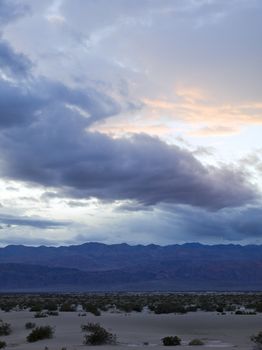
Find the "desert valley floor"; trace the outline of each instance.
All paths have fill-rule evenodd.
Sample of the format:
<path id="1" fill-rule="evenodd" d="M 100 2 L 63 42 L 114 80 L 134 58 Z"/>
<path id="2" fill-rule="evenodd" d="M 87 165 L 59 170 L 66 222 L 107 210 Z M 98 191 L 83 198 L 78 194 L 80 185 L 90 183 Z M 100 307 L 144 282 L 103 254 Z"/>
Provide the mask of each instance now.
<path id="1" fill-rule="evenodd" d="M 114 313 L 106 312 L 98 317 L 88 313 L 84 316 L 78 316 L 78 312 L 62 312 L 57 316 L 39 319 L 34 319 L 32 312 L 26 311 L 15 311 L 7 312 L 0 311 L 0 319 L 11 324 L 13 332 L 9 336 L 1 337 L 7 344 L 6 349 L 23 350 L 39 349 L 40 350 L 60 350 L 65 347 L 68 350 L 91 348 L 96 348 L 98 347 L 83 345 L 83 333 L 80 326 L 89 322 L 98 322 L 108 330 L 117 335 L 117 345 L 113 345 L 99 346 L 100 349 L 128 349 L 133 348 L 140 349 L 153 348 L 157 349 L 164 348 L 161 342 L 161 338 L 171 335 L 178 335 L 182 340 L 182 345 L 175 348 L 192 349 L 192 346 L 187 345 L 189 341 L 195 338 L 201 339 L 205 342 L 205 346 L 197 346 L 197 349 L 243 349 L 247 350 L 253 348 L 250 336 L 261 331 L 262 325 L 262 314 L 252 315 L 237 315 L 228 313 L 225 315 L 218 314 L 214 312 L 194 312 L 183 315 L 174 314 L 162 315 L 157 315 L 146 312 L 139 313 L 133 312 L 128 314 L 122 313 Z M 32 343 L 26 343 L 26 336 L 31 332 L 25 329 L 25 323 L 30 321 L 36 323 L 36 325 L 49 325 L 55 328 L 55 332 L 52 339 L 47 339 Z"/>

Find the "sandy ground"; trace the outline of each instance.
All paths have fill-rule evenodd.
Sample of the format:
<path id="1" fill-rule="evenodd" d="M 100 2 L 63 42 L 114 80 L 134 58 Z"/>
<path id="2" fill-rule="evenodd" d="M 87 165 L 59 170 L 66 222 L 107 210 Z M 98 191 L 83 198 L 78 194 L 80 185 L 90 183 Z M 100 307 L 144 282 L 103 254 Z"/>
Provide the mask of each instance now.
<path id="1" fill-rule="evenodd" d="M 104 313 L 100 317 L 96 317 L 88 313 L 83 317 L 79 317 L 77 312 L 66 312 L 62 313 L 58 316 L 50 316 L 47 318 L 35 319 L 34 314 L 26 311 L 13 312 L 5 313 L 0 311 L 0 319 L 11 324 L 13 331 L 11 335 L 0 338 L 6 341 L 7 345 L 6 349 L 25 350 L 35 349 L 44 350 L 46 346 L 50 350 L 61 350 L 64 346 L 67 350 L 84 349 L 87 347 L 90 349 L 130 349 L 134 348 L 138 350 L 147 348 L 162 349 L 167 349 L 161 345 L 161 337 L 172 335 L 178 335 L 182 340 L 182 345 L 175 348 L 191 349 L 195 347 L 187 345 L 190 340 L 194 338 L 199 338 L 205 341 L 206 346 L 196 346 L 197 349 L 215 350 L 216 349 L 243 349 L 247 350 L 253 348 L 252 344 L 250 340 L 250 335 L 255 334 L 262 330 L 262 314 L 245 316 L 228 314 L 226 315 L 218 315 L 214 313 L 199 312 L 182 315 L 157 315 L 146 313 L 118 314 L 119 313 Z M 118 344 L 114 346 L 87 346 L 82 344 L 84 332 L 82 333 L 80 326 L 88 322 L 98 322 L 104 327 L 117 335 Z M 49 325 L 55 328 L 55 333 L 52 339 L 44 340 L 33 343 L 26 343 L 26 337 L 30 331 L 26 330 L 24 324 L 30 321 L 36 323 L 36 325 Z M 150 345 L 142 345 L 147 341 Z"/>

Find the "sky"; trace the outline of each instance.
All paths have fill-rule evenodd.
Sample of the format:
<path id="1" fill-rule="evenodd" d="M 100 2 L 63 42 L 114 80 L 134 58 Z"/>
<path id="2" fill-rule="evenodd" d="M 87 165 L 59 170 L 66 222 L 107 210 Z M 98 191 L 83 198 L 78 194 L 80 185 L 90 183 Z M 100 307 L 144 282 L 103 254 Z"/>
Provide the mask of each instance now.
<path id="1" fill-rule="evenodd" d="M 89 242 L 168 245 L 189 242 L 199 242 L 207 244 L 262 244 L 262 0 L 0 0 L 0 247 L 12 244 L 41 245 L 68 245 Z"/>

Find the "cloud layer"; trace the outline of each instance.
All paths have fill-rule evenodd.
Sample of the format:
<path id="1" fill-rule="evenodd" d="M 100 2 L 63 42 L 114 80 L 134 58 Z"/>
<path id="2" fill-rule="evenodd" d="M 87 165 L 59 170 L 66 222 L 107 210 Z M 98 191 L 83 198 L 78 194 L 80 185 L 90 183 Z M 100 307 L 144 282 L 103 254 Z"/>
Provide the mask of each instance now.
<path id="1" fill-rule="evenodd" d="M 153 205 L 161 202 L 186 204 L 213 209 L 242 205 L 256 198 L 256 188 L 249 183 L 244 172 L 224 166 L 220 167 L 209 167 L 203 165 L 188 151 L 146 135 L 140 135 L 127 138 L 113 139 L 105 135 L 88 131 L 88 127 L 102 118 L 107 118 L 120 112 L 119 105 L 107 96 L 92 90 L 84 91 L 70 89 L 60 83 L 54 83 L 45 79 L 31 81 L 23 82 L 11 83 L 2 79 L 1 86 L 1 111 L 0 126 L 5 129 L 0 137 L 2 176 L 9 178 L 57 188 L 74 197 L 96 197 L 103 200 L 135 200 L 146 205 Z"/>
<path id="2" fill-rule="evenodd" d="M 207 161 L 207 151 L 199 155 L 194 149 L 206 150 L 217 145 L 227 153 L 227 146 L 220 142 L 187 147 L 188 143 L 178 147 L 178 140 L 171 132 L 179 130 L 187 137 L 237 134 L 246 127 L 261 126 L 261 104 L 260 100 L 261 70 L 256 60 L 262 52 L 257 40 L 261 32 L 259 9 L 261 5 L 258 1 L 177 1 L 144 0 L 140 1 L 112 0 L 109 8 L 105 0 L 72 2 L 67 0 L 41 2 L 29 1 L 2 1 L 0 3 L 0 176 L 5 182 L 11 181 L 31 189 L 41 189 L 39 214 L 45 216 L 48 212 L 46 199 L 51 192 L 50 201 L 62 198 L 81 214 L 86 202 L 94 198 L 112 206 L 111 215 L 126 218 L 142 216 L 141 223 L 146 218 L 154 217 L 154 225 L 161 231 L 160 223 L 166 230 L 166 235 L 179 225 L 182 233 L 189 237 L 215 237 L 220 229 L 222 239 L 241 239 L 249 234 L 256 238 L 262 233 L 257 224 L 260 213 L 261 189 L 258 170 L 260 163 L 256 161 L 255 170 L 250 170 L 247 160 Z M 43 229 L 62 228 L 66 220 L 56 220 L 52 217 L 35 219 L 35 211 L 24 201 L 17 216 L 0 209 L 0 220 L 5 226 L 12 225 Z M 158 211 L 166 214 L 167 228 L 159 216 L 155 216 Z M 49 38 L 39 44 L 39 37 Z M 248 137 L 251 144 L 257 137 Z M 247 138 L 240 141 L 242 148 Z M 114 206 L 119 202 L 118 211 Z"/>

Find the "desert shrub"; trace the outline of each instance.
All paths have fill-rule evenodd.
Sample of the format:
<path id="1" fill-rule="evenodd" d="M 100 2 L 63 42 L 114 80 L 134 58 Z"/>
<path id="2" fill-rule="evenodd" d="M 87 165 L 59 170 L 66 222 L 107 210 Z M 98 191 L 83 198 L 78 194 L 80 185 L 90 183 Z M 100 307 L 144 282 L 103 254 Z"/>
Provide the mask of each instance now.
<path id="1" fill-rule="evenodd" d="M 109 307 L 110 306 L 106 305 L 100 303 L 99 308 L 100 310 L 105 312 L 108 311 Z"/>
<path id="2" fill-rule="evenodd" d="M 216 312 L 221 313 L 225 312 L 224 311 L 223 307 L 219 306 L 218 308 L 217 306 Z"/>
<path id="3" fill-rule="evenodd" d="M 244 315 L 244 311 L 238 310 L 236 312 L 235 310 L 235 315 Z"/>
<path id="4" fill-rule="evenodd" d="M 210 301 L 209 303 L 207 299 L 206 301 L 200 304 L 199 306 L 202 311 L 213 312 L 211 311 L 216 311 L 216 307 L 217 308 L 215 304 L 212 304 Z"/>
<path id="5" fill-rule="evenodd" d="M 65 303 L 61 305 L 60 310 L 62 312 L 71 312 L 75 311 L 75 307 L 69 303 Z"/>
<path id="6" fill-rule="evenodd" d="M 11 329 L 11 325 L 7 323 L 5 323 L 2 321 L 0 321 L 0 336 L 5 336 L 11 334 L 12 330 Z"/>
<path id="7" fill-rule="evenodd" d="M 262 313 L 262 302 L 258 303 L 256 305 L 256 311 L 260 313 L 261 311 Z"/>
<path id="8" fill-rule="evenodd" d="M 27 341 L 30 342 L 35 342 L 39 340 L 52 338 L 54 331 L 50 326 L 39 326 L 41 327 L 37 327 L 34 329 L 32 331 L 27 337 Z"/>
<path id="9" fill-rule="evenodd" d="M 257 346 L 257 347 L 262 349 L 262 331 L 261 331 L 256 335 L 251 336 L 251 341 L 255 343 Z"/>
<path id="10" fill-rule="evenodd" d="M 256 315 L 256 312 L 254 311 L 243 311 L 239 310 L 234 313 L 237 315 Z"/>
<path id="11" fill-rule="evenodd" d="M 198 346 L 196 345 L 204 345 L 204 342 L 200 339 L 194 339 L 190 341 L 188 345 L 194 346 L 194 345 Z"/>
<path id="12" fill-rule="evenodd" d="M 35 323 L 31 322 L 27 322 L 25 325 L 26 330 L 27 329 L 31 329 L 35 328 L 36 324 L 35 326 Z"/>
<path id="13" fill-rule="evenodd" d="M 57 311 L 49 311 L 48 310 L 47 315 L 52 316 L 58 316 L 59 314 L 59 312 Z"/>
<path id="14" fill-rule="evenodd" d="M 100 310 L 93 304 L 89 303 L 86 303 L 84 306 L 84 310 L 87 312 L 89 312 L 95 315 L 96 316 L 100 316 L 101 314 Z"/>
<path id="15" fill-rule="evenodd" d="M 197 312 L 198 308 L 199 307 L 195 306 L 191 305 L 192 306 L 187 306 L 186 309 L 187 312 Z"/>
<path id="16" fill-rule="evenodd" d="M 163 345 L 166 346 L 174 346 L 181 345 L 181 339 L 177 336 L 169 336 L 162 338 Z"/>
<path id="17" fill-rule="evenodd" d="M 126 302 L 124 303 L 119 303 L 117 306 L 117 308 L 121 311 L 125 311 L 123 312 L 129 313 L 133 311 L 140 312 L 143 310 L 143 305 L 138 303 Z"/>
<path id="18" fill-rule="evenodd" d="M 58 309 L 58 307 L 56 303 L 55 302 L 51 302 L 51 301 L 49 302 L 44 305 L 44 309 L 48 310 L 49 312 L 52 311 L 57 311 Z"/>
<path id="19" fill-rule="evenodd" d="M 0 349 L 2 349 L 6 347 L 6 342 L 5 341 L 1 341 L 0 339 Z"/>
<path id="20" fill-rule="evenodd" d="M 108 331 L 97 323 L 89 323 L 86 325 L 82 325 L 81 327 L 83 331 L 86 331 L 91 333 L 86 335 L 84 337 L 84 344 L 87 345 L 96 345 L 111 344 L 115 344 L 116 342 L 116 336 Z"/>
<path id="21" fill-rule="evenodd" d="M 168 303 L 162 303 L 155 306 L 154 311 L 156 314 L 160 314 L 177 313 L 182 313 L 182 314 L 187 312 L 187 311 L 184 306 L 176 304 Z"/>
<path id="22" fill-rule="evenodd" d="M 37 312 L 34 316 L 34 318 L 44 318 L 49 316 L 45 313 L 43 312 Z"/>
<path id="23" fill-rule="evenodd" d="M 5 312 L 10 312 L 12 310 L 12 306 L 8 305 L 4 305 L 6 306 L 2 306 L 1 309 Z"/>
<path id="24" fill-rule="evenodd" d="M 225 311 L 232 312 L 234 312 L 236 310 L 236 306 L 234 305 L 227 305 L 225 309 Z"/>
<path id="25" fill-rule="evenodd" d="M 30 308 L 30 312 L 40 312 L 44 309 L 43 308 L 41 304 L 36 304 L 38 305 L 34 305 Z"/>
<path id="26" fill-rule="evenodd" d="M 92 322 L 88 323 L 85 325 L 81 325 L 81 327 L 82 331 L 87 332 L 94 332 L 100 329 L 101 327 L 99 323 L 90 323 Z"/>
<path id="27" fill-rule="evenodd" d="M 131 311 L 140 312 L 144 311 L 143 310 L 143 305 L 138 303 L 130 303 L 130 307 Z"/>

